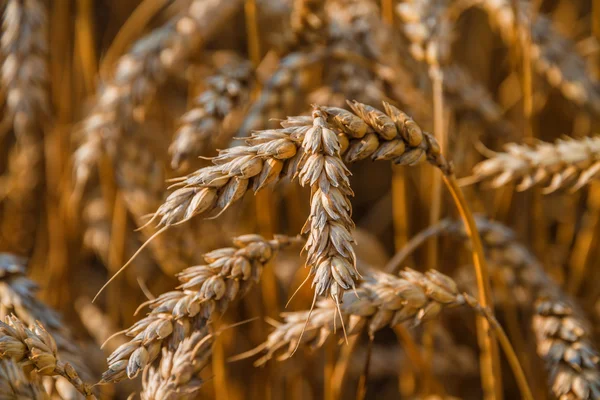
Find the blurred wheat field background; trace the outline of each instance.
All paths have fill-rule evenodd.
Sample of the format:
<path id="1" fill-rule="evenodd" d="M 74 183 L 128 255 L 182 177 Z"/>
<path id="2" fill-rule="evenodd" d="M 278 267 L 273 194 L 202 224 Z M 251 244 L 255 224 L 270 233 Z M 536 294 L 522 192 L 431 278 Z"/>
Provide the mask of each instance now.
<path id="1" fill-rule="evenodd" d="M 3 0 L 1 4 L 0 237 L 0 399 L 343 399 L 600 399 L 600 263 L 600 0 Z"/>

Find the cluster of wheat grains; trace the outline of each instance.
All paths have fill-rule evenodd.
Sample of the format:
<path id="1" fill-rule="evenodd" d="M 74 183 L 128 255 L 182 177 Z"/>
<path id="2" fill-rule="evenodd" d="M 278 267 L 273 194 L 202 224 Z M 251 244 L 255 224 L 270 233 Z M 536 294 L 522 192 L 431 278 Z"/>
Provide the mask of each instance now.
<path id="1" fill-rule="evenodd" d="M 37 376 L 27 376 L 18 364 L 11 359 L 8 359 L 0 361 L 0 398 L 7 399 L 21 399 L 44 400 L 49 398 L 41 385 L 41 383 Z"/>

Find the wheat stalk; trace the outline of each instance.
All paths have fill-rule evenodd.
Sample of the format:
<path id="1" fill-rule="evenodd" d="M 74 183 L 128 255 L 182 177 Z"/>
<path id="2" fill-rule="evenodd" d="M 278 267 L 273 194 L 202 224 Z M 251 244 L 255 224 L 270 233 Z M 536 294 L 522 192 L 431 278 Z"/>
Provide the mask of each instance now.
<path id="1" fill-rule="evenodd" d="M 280 235 L 269 242 L 257 235 L 245 235 L 234 239 L 235 247 L 218 249 L 205 254 L 206 265 L 193 266 L 183 271 L 178 277 L 181 283 L 178 290 L 168 292 L 149 302 L 150 313 L 127 330 L 126 335 L 132 339 L 115 350 L 108 359 L 108 369 L 103 375 L 101 383 L 117 382 L 126 378 L 132 379 L 158 358 L 172 335 L 176 336 L 176 341 L 181 341 L 193 332 L 193 328 L 199 324 L 203 326 L 211 317 L 215 311 L 223 312 L 232 301 L 246 293 L 258 280 L 266 263 L 270 261 L 279 249 L 295 241 Z"/>
<path id="2" fill-rule="evenodd" d="M 491 179 L 491 187 L 500 187 L 514 181 L 518 182 L 517 190 L 521 191 L 526 190 L 538 184 L 549 182 L 548 186 L 543 189 L 544 193 L 551 193 L 561 188 L 568 187 L 574 191 L 579 189 L 595 178 L 600 166 L 598 159 L 600 155 L 600 137 L 586 137 L 579 139 L 560 139 L 553 143 L 539 142 L 534 146 L 511 143 L 505 146 L 506 152 L 493 153 L 492 157 L 477 164 L 473 169 L 473 177 L 466 178 L 466 181 L 478 181 Z"/>
<path id="3" fill-rule="evenodd" d="M 0 360 L 0 399 L 5 400 L 23 400 L 27 399 L 34 400 L 49 400 L 49 397 L 45 391 L 38 377 L 33 373 L 28 376 L 18 364 L 12 359 Z"/>
<path id="4" fill-rule="evenodd" d="M 252 66 L 249 62 L 242 59 L 234 53 L 218 53 L 213 56 L 221 64 L 216 70 L 214 75 L 206 79 L 207 88 L 193 100 L 192 106 L 180 119 L 181 124 L 177 131 L 169 149 L 171 156 L 171 164 L 174 169 L 178 168 L 185 162 L 204 153 L 208 145 L 214 141 L 225 123 L 228 116 L 233 110 L 242 106 L 249 99 L 250 86 L 253 76 Z"/>
<path id="5" fill-rule="evenodd" d="M 19 319 L 15 315 L 6 317 L 5 322 L 0 322 L 0 358 L 4 359 L 9 358 L 19 363 L 24 367 L 31 368 L 40 375 L 59 376 L 67 380 L 82 394 L 88 399 L 95 399 L 91 387 L 83 382 L 73 367 L 68 363 L 61 361 L 58 357 L 58 350 L 55 341 L 42 325 L 37 321 L 29 328 Z"/>

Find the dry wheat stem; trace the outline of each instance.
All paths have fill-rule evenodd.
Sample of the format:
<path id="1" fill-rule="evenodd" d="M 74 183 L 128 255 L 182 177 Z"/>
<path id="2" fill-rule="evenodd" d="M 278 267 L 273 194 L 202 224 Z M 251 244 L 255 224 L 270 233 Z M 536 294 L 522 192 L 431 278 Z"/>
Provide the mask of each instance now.
<path id="1" fill-rule="evenodd" d="M 191 334 L 196 326 L 203 326 L 209 321 L 215 312 L 223 312 L 231 302 L 245 294 L 259 279 L 265 264 L 272 258 L 279 249 L 297 241 L 280 235 L 269 241 L 257 235 L 245 235 L 234 239 L 235 247 L 223 248 L 205 254 L 207 264 L 188 268 L 178 275 L 181 284 L 177 290 L 170 291 L 147 303 L 151 309 L 148 315 L 129 328 L 125 333 L 131 340 L 118 348 L 108 359 L 108 369 L 103 375 L 101 383 L 117 382 L 126 378 L 133 378 L 160 357 L 162 350 L 172 352 L 177 350 L 170 342 L 178 343 Z M 163 375 L 151 374 L 155 378 Z"/>
<path id="2" fill-rule="evenodd" d="M 511 143 L 505 146 L 506 152 L 492 153 L 490 158 L 479 163 L 473 169 L 473 177 L 465 178 L 464 182 L 469 183 L 474 181 L 491 180 L 492 187 L 500 187 L 512 182 L 517 182 L 517 190 L 522 191 L 542 183 L 549 183 L 542 192 L 551 193 L 561 188 L 568 187 L 574 192 L 596 178 L 600 169 L 600 137 L 594 136 L 577 139 L 568 138 L 560 139 L 553 143 L 539 142 L 534 146 Z"/>
<path id="3" fill-rule="evenodd" d="M 30 369 L 41 375 L 60 376 L 66 379 L 82 394 L 88 399 L 96 399 L 90 385 L 84 383 L 71 365 L 59 359 L 57 347 L 53 338 L 37 320 L 29 329 L 15 315 L 6 317 L 5 322 L 0 322 L 0 358 L 5 359 L 9 358 L 17 362 L 24 368 Z"/>
<path id="4" fill-rule="evenodd" d="M 36 374 L 26 374 L 20 365 L 12 359 L 0 360 L 0 400 L 49 400 L 49 398 Z"/>
<path id="5" fill-rule="evenodd" d="M 206 79 L 207 88 L 193 100 L 192 106 L 180 119 L 181 124 L 177 131 L 169 149 L 171 156 L 171 164 L 174 169 L 179 168 L 182 163 L 203 154 L 207 148 L 217 137 L 222 130 L 228 116 L 236 109 L 241 107 L 249 98 L 253 76 L 252 66 L 250 62 L 242 59 L 234 53 L 218 53 L 212 57 L 223 58 L 221 66 L 216 70 L 214 75 Z"/>

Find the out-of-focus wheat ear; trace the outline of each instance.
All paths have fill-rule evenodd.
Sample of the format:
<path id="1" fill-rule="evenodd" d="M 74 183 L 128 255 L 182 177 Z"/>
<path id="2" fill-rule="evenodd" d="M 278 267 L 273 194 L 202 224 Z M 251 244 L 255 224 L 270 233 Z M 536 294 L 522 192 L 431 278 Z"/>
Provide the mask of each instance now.
<path id="1" fill-rule="evenodd" d="M 156 92 L 168 79 L 170 72 L 185 67 L 189 58 L 206 39 L 210 38 L 223 22 L 242 6 L 242 0 L 229 0 L 225 1 L 211 0 L 194 0 L 187 5 L 182 12 L 164 25 L 138 40 L 129 51 L 117 61 L 112 79 L 104 83 L 98 93 L 94 107 L 82 124 L 80 148 L 74 161 L 74 170 L 77 187 L 84 186 L 97 165 L 101 155 L 105 152 L 114 160 L 119 158 L 121 139 L 131 133 L 132 127 L 145 119 L 146 107 Z"/>
<path id="2" fill-rule="evenodd" d="M 596 179 L 600 170 L 600 164 L 597 160 L 600 153 L 600 137 L 594 136 L 577 139 L 560 139 L 553 143 L 539 142 L 533 146 L 510 143 L 505 146 L 505 152 L 495 153 L 492 157 L 477 164 L 473 169 L 473 176 L 468 180 L 475 181 L 490 181 L 492 187 L 500 187 L 513 182 L 517 184 L 517 190 L 526 190 L 538 184 L 546 184 L 543 193 L 551 193 L 562 188 L 569 188 L 574 191 L 584 186 L 592 180 Z"/>
<path id="3" fill-rule="evenodd" d="M 12 359 L 5 359 L 0 362 L 0 398 L 5 399 L 20 399 L 43 400 L 49 400 L 50 398 L 46 392 L 37 374 L 26 374 L 18 363 Z"/>
<path id="4" fill-rule="evenodd" d="M 286 118 L 286 113 L 305 105 L 300 103 L 298 94 L 303 92 L 306 85 L 304 74 L 308 68 L 324 60 L 327 56 L 325 49 L 317 48 L 312 50 L 292 52 L 281 59 L 277 68 L 270 76 L 264 85 L 258 97 L 252 104 L 236 136 L 243 138 L 250 136 L 253 131 L 270 127 L 278 120 Z"/>
<path id="5" fill-rule="evenodd" d="M 109 383 L 133 378 L 166 355 L 172 355 L 181 342 L 195 331 L 207 325 L 215 312 L 224 312 L 232 301 L 246 294 L 251 287 L 259 281 L 264 265 L 272 259 L 280 248 L 299 242 L 299 239 L 280 236 L 268 241 L 257 235 L 243 235 L 233 239 L 234 247 L 222 248 L 205 254 L 206 265 L 191 266 L 177 276 L 181 284 L 177 290 L 172 290 L 148 302 L 150 309 L 148 315 L 129 328 L 124 334 L 131 339 L 119 347 L 108 358 L 108 369 L 103 375 L 100 383 Z M 161 379 L 161 371 L 154 371 L 152 380 Z M 150 385 L 148 390 L 160 390 L 154 385 Z M 169 366 L 165 360 L 164 367 Z"/>
<path id="6" fill-rule="evenodd" d="M 0 322 L 0 359 L 11 359 L 23 366 L 30 365 L 37 374 L 60 377 L 64 378 L 89 400 L 96 399 L 91 385 L 84 383 L 72 365 L 59 358 L 56 342 L 46 329 L 37 321 L 28 328 L 20 319 L 13 315 L 5 317 L 5 322 Z"/>
<path id="7" fill-rule="evenodd" d="M 536 338 L 538 354 L 545 362 L 549 377 L 550 391 L 559 399 L 565 399 L 588 400 L 600 398 L 600 354 L 593 344 L 592 328 L 582 315 L 580 311 L 564 300 L 541 297 L 536 303 L 532 326 Z"/>
<path id="8" fill-rule="evenodd" d="M 249 61 L 243 59 L 234 53 L 228 52 L 221 52 L 212 56 L 221 64 L 213 75 L 206 79 L 207 88 L 193 100 L 191 107 L 180 119 L 180 126 L 177 131 L 169 149 L 171 156 L 171 164 L 174 169 L 178 169 L 185 163 L 191 159 L 204 154 L 209 147 L 218 139 L 228 118 L 233 111 L 243 106 L 249 100 L 252 83 L 254 79 L 252 67 Z"/>
<path id="9" fill-rule="evenodd" d="M 586 69 L 586 62 L 576 51 L 576 45 L 557 31 L 549 18 L 538 13 L 532 20 L 532 3 L 522 2 L 518 8 L 520 25 L 517 31 L 520 35 L 527 35 L 529 40 L 520 41 L 515 35 L 515 18 L 513 5 L 510 0 L 469 0 L 456 4 L 464 9 L 473 6 L 479 7 L 487 13 L 493 25 L 497 27 L 501 37 L 509 47 L 522 42 L 530 48 L 522 49 L 530 54 L 534 71 L 540 75 L 553 87 L 558 88 L 565 98 L 579 106 L 583 106 L 596 116 L 600 114 L 600 86 Z"/>
<path id="10" fill-rule="evenodd" d="M 43 324 L 56 343 L 59 358 L 64 361 L 74 366 L 85 380 L 92 380 L 92 375 L 83 356 L 82 350 L 77 344 L 71 332 L 58 313 L 39 300 L 36 296 L 38 286 L 25 276 L 26 270 L 26 260 L 9 253 L 0 253 L 0 318 L 4 319 L 12 314 L 18 318 L 27 325 L 32 325 L 39 321 Z"/>
<path id="11" fill-rule="evenodd" d="M 40 202 L 40 192 L 44 177 L 43 153 L 44 124 L 49 116 L 48 25 L 47 5 L 45 1 L 39 0 L 31 1 L 11 0 L 6 2 L 2 24 L 1 50 L 3 59 L 1 75 L 2 87 L 6 94 L 6 117 L 11 120 L 16 142 L 9 155 L 9 165 L 6 180 L 7 189 L 3 204 L 4 209 L 2 223 L 0 227 L 0 249 L 16 252 L 27 256 L 31 251 L 39 218 Z"/>

